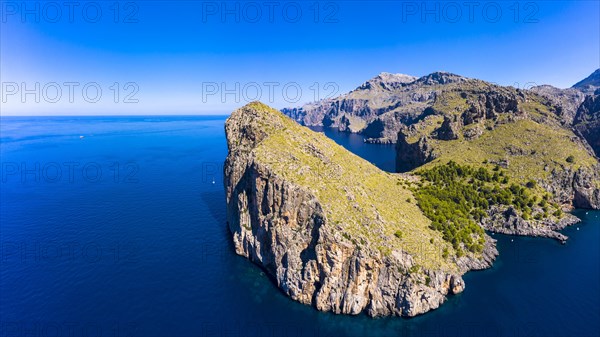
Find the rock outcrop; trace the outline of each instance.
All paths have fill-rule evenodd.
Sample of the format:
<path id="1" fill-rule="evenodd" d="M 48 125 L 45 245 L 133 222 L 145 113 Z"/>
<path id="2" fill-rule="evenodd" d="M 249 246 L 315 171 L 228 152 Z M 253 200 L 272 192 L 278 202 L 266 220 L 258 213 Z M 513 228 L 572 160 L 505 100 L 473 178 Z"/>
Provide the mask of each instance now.
<path id="1" fill-rule="evenodd" d="M 398 139 L 396 145 L 396 172 L 408 172 L 429 162 L 435 159 L 437 155 L 436 155 L 428 137 L 422 137 L 417 141 L 413 143 L 409 143 L 403 132 L 399 132 Z"/>
<path id="2" fill-rule="evenodd" d="M 556 169 L 551 172 L 551 178 L 543 183 L 543 187 L 554 195 L 556 200 L 569 208 L 600 209 L 600 163 L 590 167 L 581 167 L 577 169 L 566 168 L 564 169 Z"/>
<path id="3" fill-rule="evenodd" d="M 561 89 L 548 85 L 543 85 L 539 86 L 531 87 L 531 91 L 538 94 L 543 97 L 548 99 L 550 103 L 558 107 L 557 113 L 567 126 L 572 124 L 579 107 L 585 98 L 585 94 L 579 90 L 573 88 L 565 89 Z"/>
<path id="4" fill-rule="evenodd" d="M 236 253 L 246 257 L 263 268 L 271 276 L 282 291 L 296 301 L 313 306 L 320 310 L 346 314 L 366 313 L 371 316 L 393 315 L 414 316 L 439 307 L 449 295 L 462 292 L 466 285 L 460 276 L 469 270 L 489 267 L 497 254 L 493 240 L 486 235 L 484 253 L 458 257 L 450 244 L 443 240 L 440 233 L 428 227 L 430 223 L 415 204 L 411 191 L 404 187 L 404 176 L 382 172 L 369 163 L 351 154 L 324 136 L 298 125 L 280 113 L 260 103 L 252 103 L 232 113 L 225 126 L 229 153 L 224 166 L 224 182 L 227 204 L 227 223 L 232 235 Z"/>
<path id="5" fill-rule="evenodd" d="M 459 123 L 453 118 L 448 116 L 444 116 L 444 120 L 442 124 L 438 130 L 436 135 L 437 139 L 444 140 L 454 140 L 460 138 L 460 131 L 461 127 Z"/>
<path id="6" fill-rule="evenodd" d="M 493 207 L 487 211 L 488 216 L 481 221 L 482 226 L 487 230 L 493 232 L 512 235 L 531 236 L 552 238 L 563 242 L 569 238 L 563 234 L 558 232 L 566 227 L 580 222 L 580 219 L 570 214 L 566 214 L 561 220 L 556 222 L 546 221 L 527 221 L 519 214 L 515 208 L 511 207 Z"/>

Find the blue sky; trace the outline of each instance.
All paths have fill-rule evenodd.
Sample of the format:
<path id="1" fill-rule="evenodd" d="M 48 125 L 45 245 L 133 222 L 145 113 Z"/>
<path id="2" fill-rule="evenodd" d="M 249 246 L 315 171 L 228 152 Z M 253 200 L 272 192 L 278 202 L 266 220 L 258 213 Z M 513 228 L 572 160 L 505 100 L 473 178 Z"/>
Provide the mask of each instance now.
<path id="1" fill-rule="evenodd" d="M 560 87 L 569 87 L 600 67 L 600 2 L 596 1 L 303 1 L 115 1 L 111 0 L 70 2 L 2 1 L 0 9 L 0 74 L 2 81 L 1 113 L 5 115 L 160 114 L 225 114 L 253 99 L 259 99 L 276 107 L 295 106 L 317 99 L 350 91 L 365 81 L 383 71 L 421 76 L 439 69 L 500 84 L 526 87 L 536 84 L 550 84 Z"/>

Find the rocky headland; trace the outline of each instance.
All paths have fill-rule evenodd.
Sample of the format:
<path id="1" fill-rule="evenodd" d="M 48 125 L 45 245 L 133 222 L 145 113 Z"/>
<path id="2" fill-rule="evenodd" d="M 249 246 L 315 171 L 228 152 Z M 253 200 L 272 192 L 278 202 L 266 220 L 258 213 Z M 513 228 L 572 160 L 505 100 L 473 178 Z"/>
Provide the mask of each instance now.
<path id="1" fill-rule="evenodd" d="M 299 125 L 278 111 L 259 103 L 252 103 L 233 112 L 226 122 L 226 133 L 229 152 L 224 168 L 227 203 L 227 223 L 232 234 L 236 253 L 246 257 L 263 268 L 273 278 L 280 289 L 293 299 L 321 310 L 347 314 L 415 316 L 436 308 L 446 300 L 446 296 L 462 292 L 465 286 L 462 276 L 466 271 L 490 267 L 497 253 L 493 239 L 483 233 L 477 238 L 483 245 L 481 250 L 459 254 L 440 232 L 431 228 L 431 222 L 418 207 L 409 184 L 412 180 L 403 175 L 384 172 L 344 149 L 328 138 Z"/>

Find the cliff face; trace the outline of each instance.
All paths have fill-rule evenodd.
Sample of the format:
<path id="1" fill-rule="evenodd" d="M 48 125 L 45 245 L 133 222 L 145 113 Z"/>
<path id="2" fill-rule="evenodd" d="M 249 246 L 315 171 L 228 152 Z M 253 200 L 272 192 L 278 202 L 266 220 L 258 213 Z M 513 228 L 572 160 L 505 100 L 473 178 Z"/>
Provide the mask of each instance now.
<path id="1" fill-rule="evenodd" d="M 574 126 L 575 128 L 594 150 L 597 156 L 600 156 L 600 91 L 598 94 L 586 96 L 586 98 L 577 111 L 574 121 Z"/>
<path id="2" fill-rule="evenodd" d="M 405 134 L 400 131 L 396 145 L 396 168 L 398 172 L 407 172 L 419 167 L 435 159 L 437 155 L 430 143 L 430 139 L 425 136 L 421 137 L 417 142 L 409 143 Z"/>
<path id="3" fill-rule="evenodd" d="M 488 268 L 497 254 L 493 240 L 486 236 L 484 253 L 458 257 L 451 245 L 443 240 L 440 233 L 429 228 L 430 222 L 414 203 L 412 193 L 405 187 L 403 176 L 382 172 L 367 162 L 349 153 L 327 138 L 298 125 L 277 111 L 259 103 L 252 103 L 232 113 L 225 125 L 229 153 L 225 163 L 224 179 L 227 201 L 227 223 L 232 234 L 236 252 L 259 265 L 272 276 L 281 290 L 293 299 L 325 311 L 350 314 L 365 312 L 372 316 L 391 315 L 414 316 L 439 307 L 448 295 L 463 291 L 465 284 L 461 277 L 467 270 Z"/>

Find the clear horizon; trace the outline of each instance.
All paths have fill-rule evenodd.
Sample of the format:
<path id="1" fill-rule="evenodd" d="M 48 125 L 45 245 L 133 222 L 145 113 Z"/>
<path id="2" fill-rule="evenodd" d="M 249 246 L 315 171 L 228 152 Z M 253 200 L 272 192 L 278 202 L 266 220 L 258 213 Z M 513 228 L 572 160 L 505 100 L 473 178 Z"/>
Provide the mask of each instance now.
<path id="1" fill-rule="evenodd" d="M 241 2 L 179 1 L 166 6 L 160 1 L 86 1 L 74 5 L 70 2 L 1 2 L 0 71 L 2 75 L 2 116 L 17 115 L 225 115 L 250 101 L 258 100 L 278 108 L 291 107 L 348 92 L 381 72 L 402 73 L 419 77 L 435 71 L 445 71 L 502 85 L 523 88 L 545 84 L 565 89 L 588 76 L 600 66 L 600 3 L 595 1 L 434 2 L 382 1 L 363 3 L 359 1 L 259 2 Z"/>

